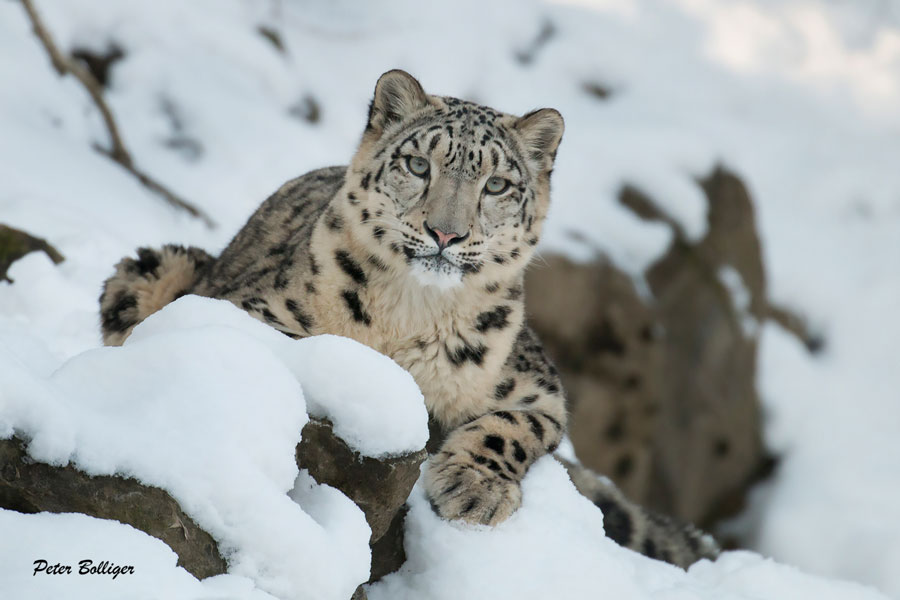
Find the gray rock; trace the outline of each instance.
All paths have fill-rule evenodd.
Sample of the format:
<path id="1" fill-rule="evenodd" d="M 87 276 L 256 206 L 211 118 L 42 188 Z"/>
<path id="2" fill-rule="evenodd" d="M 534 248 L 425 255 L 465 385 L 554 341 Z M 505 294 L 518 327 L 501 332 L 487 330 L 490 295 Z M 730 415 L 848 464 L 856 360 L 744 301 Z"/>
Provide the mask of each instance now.
<path id="1" fill-rule="evenodd" d="M 130 525 L 166 543 L 178 556 L 178 564 L 200 579 L 226 572 L 226 563 L 220 554 L 215 540 L 184 513 L 175 501 L 163 490 L 141 484 L 134 479 L 110 476 L 92 477 L 70 466 L 57 467 L 33 461 L 26 453 L 23 441 L 16 438 L 0 441 L 0 507 L 25 513 L 50 512 L 70 512 L 81 513 L 98 518 L 116 520 Z"/>
<path id="2" fill-rule="evenodd" d="M 641 218 L 667 224 L 674 233 L 669 251 L 644 273 L 650 293 L 639 294 L 631 278 L 603 257 L 589 264 L 576 264 L 563 257 L 546 257 L 548 267 L 531 269 L 526 280 L 529 319 L 558 367 L 571 402 L 570 432 L 580 460 L 592 470 L 608 475 L 633 500 L 656 511 L 706 526 L 719 517 L 736 511 L 747 488 L 771 463 L 762 445 L 758 395 L 755 386 L 757 342 L 747 323 L 762 323 L 769 313 L 764 272 L 752 202 L 741 180 L 720 167 L 699 183 L 708 200 L 708 232 L 701 241 L 689 241 L 676 221 L 636 188 L 625 186 L 619 200 Z M 719 275 L 724 267 L 738 274 L 746 293 L 748 306 L 739 308 Z"/>
<path id="3" fill-rule="evenodd" d="M 0 507 L 25 513 L 50 512 L 73 512 L 126 523 L 166 543 L 178 556 L 178 564 L 200 579 L 225 572 L 227 564 L 220 554 L 215 540 L 192 520 L 164 490 L 142 484 L 133 479 L 115 476 L 92 477 L 71 466 L 58 467 L 36 462 L 27 455 L 24 441 L 14 438 L 0 441 Z M 424 449 L 408 455 L 380 460 L 360 456 L 333 432 L 330 423 L 312 419 L 304 428 L 296 453 L 298 467 L 307 469 L 315 480 L 339 489 L 359 505 L 372 529 L 373 561 L 373 580 L 397 569 L 405 559 L 403 548 L 403 507 L 419 473 L 419 466 L 427 456 Z M 365 591 L 360 586 L 353 598 L 365 598 Z"/>
<path id="4" fill-rule="evenodd" d="M 362 456 L 354 451 L 342 440 L 333 433 L 331 425 L 327 421 L 312 419 L 304 428 L 301 442 L 297 448 L 297 465 L 307 470 L 316 481 L 339 489 L 362 509 L 371 528 L 372 567 L 370 581 L 374 581 L 398 569 L 406 559 L 403 544 L 403 526 L 406 500 L 419 475 L 419 467 L 428 455 L 424 449 L 414 453 L 380 460 Z"/>

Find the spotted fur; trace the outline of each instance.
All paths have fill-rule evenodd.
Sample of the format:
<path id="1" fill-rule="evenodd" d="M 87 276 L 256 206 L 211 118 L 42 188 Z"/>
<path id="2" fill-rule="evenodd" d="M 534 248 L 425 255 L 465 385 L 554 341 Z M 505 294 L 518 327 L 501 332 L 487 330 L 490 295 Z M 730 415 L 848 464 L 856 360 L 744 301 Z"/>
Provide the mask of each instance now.
<path id="1" fill-rule="evenodd" d="M 520 482 L 534 461 L 556 450 L 567 428 L 565 397 L 556 371 L 524 319 L 523 274 L 537 244 L 549 203 L 550 174 L 564 124 L 558 112 L 548 108 L 517 117 L 454 98 L 426 95 L 417 81 L 403 71 L 391 71 L 379 79 L 361 143 L 349 166 L 320 169 L 289 182 L 265 201 L 215 262 L 191 272 L 192 293 L 228 300 L 287 335 L 298 337 L 327 333 L 351 337 L 387 355 L 411 373 L 422 390 L 432 421 L 431 457 L 424 471 L 424 485 L 435 510 L 441 517 L 493 525 L 509 517 L 521 504 Z M 103 319 L 106 340 L 123 340 L 135 323 L 160 306 L 125 307 L 121 322 Z M 130 283 L 117 273 L 106 286 L 127 288 Z M 629 537 L 628 545 L 639 549 L 641 541 L 638 535 Z"/>
<path id="2" fill-rule="evenodd" d="M 154 312 L 191 290 L 215 259 L 203 250 L 175 245 L 167 245 L 160 249 L 141 248 L 137 250 L 137 258 L 124 258 L 116 266 L 116 274 L 105 282 L 99 301 L 100 305 L 101 327 L 104 343 L 108 345 L 121 345 L 135 325 Z"/>

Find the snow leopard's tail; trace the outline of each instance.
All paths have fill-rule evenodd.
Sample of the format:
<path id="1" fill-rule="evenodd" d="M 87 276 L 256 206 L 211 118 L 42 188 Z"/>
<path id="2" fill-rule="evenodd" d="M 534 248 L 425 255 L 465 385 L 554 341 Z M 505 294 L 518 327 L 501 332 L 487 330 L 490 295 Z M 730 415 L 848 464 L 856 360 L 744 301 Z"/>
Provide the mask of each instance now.
<path id="1" fill-rule="evenodd" d="M 600 508 L 603 514 L 606 535 L 617 543 L 652 558 L 659 559 L 684 568 L 703 558 L 715 559 L 720 552 L 720 548 L 712 536 L 693 526 L 650 511 L 629 500 L 615 485 L 612 481 L 580 465 L 569 462 L 557 456 L 556 457 L 568 470 L 571 479 L 578 490 Z"/>
<path id="2" fill-rule="evenodd" d="M 160 249 L 141 248 L 137 250 L 137 259 L 126 257 L 117 264 L 115 274 L 104 283 L 100 301 L 101 326 L 104 345 L 121 345 L 137 324 L 172 301 L 189 292 L 215 259 L 203 250 L 193 247 L 187 248 L 177 245 L 167 245 Z"/>

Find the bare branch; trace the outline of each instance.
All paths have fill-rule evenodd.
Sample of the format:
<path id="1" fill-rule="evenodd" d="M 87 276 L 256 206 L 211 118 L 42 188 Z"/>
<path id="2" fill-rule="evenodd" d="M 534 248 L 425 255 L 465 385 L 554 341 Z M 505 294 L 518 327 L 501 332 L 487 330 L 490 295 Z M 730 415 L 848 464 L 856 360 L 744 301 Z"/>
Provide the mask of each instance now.
<path id="1" fill-rule="evenodd" d="M 71 73 L 83 86 L 101 115 L 110 139 L 110 149 L 95 147 L 98 151 L 107 156 L 137 178 L 143 185 L 164 199 L 167 203 L 200 219 L 210 228 L 215 228 L 215 223 L 205 212 L 183 199 L 147 174 L 136 167 L 120 136 L 118 127 L 111 111 L 104 99 L 101 86 L 90 72 L 79 62 L 63 54 L 56 45 L 43 23 L 31 0 L 21 0 L 31 22 L 34 32 L 47 52 L 54 68 L 61 77 Z"/>
<path id="2" fill-rule="evenodd" d="M 767 308 L 767 317 L 782 327 L 784 330 L 793 335 L 805 346 L 810 353 L 815 354 L 821 352 L 825 344 L 825 340 L 822 334 L 814 329 L 803 316 L 787 307 L 769 302 Z"/>

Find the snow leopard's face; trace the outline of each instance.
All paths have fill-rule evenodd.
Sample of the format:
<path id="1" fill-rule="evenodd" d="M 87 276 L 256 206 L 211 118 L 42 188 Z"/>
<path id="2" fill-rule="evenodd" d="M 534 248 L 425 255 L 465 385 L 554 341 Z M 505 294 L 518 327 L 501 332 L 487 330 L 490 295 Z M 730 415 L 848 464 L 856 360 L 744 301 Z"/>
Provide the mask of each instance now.
<path id="1" fill-rule="evenodd" d="M 393 71 L 383 76 L 377 87 L 366 134 L 351 167 L 350 178 L 358 178 L 359 192 L 357 199 L 361 222 L 373 238 L 390 249 L 395 261 L 402 261 L 422 284 L 449 288 L 468 280 L 505 279 L 504 274 L 522 269 L 536 246 L 549 199 L 549 178 L 553 157 L 563 131 L 562 119 L 556 111 L 545 109 L 519 118 L 458 99 L 426 96 L 414 79 L 402 72 Z"/>

